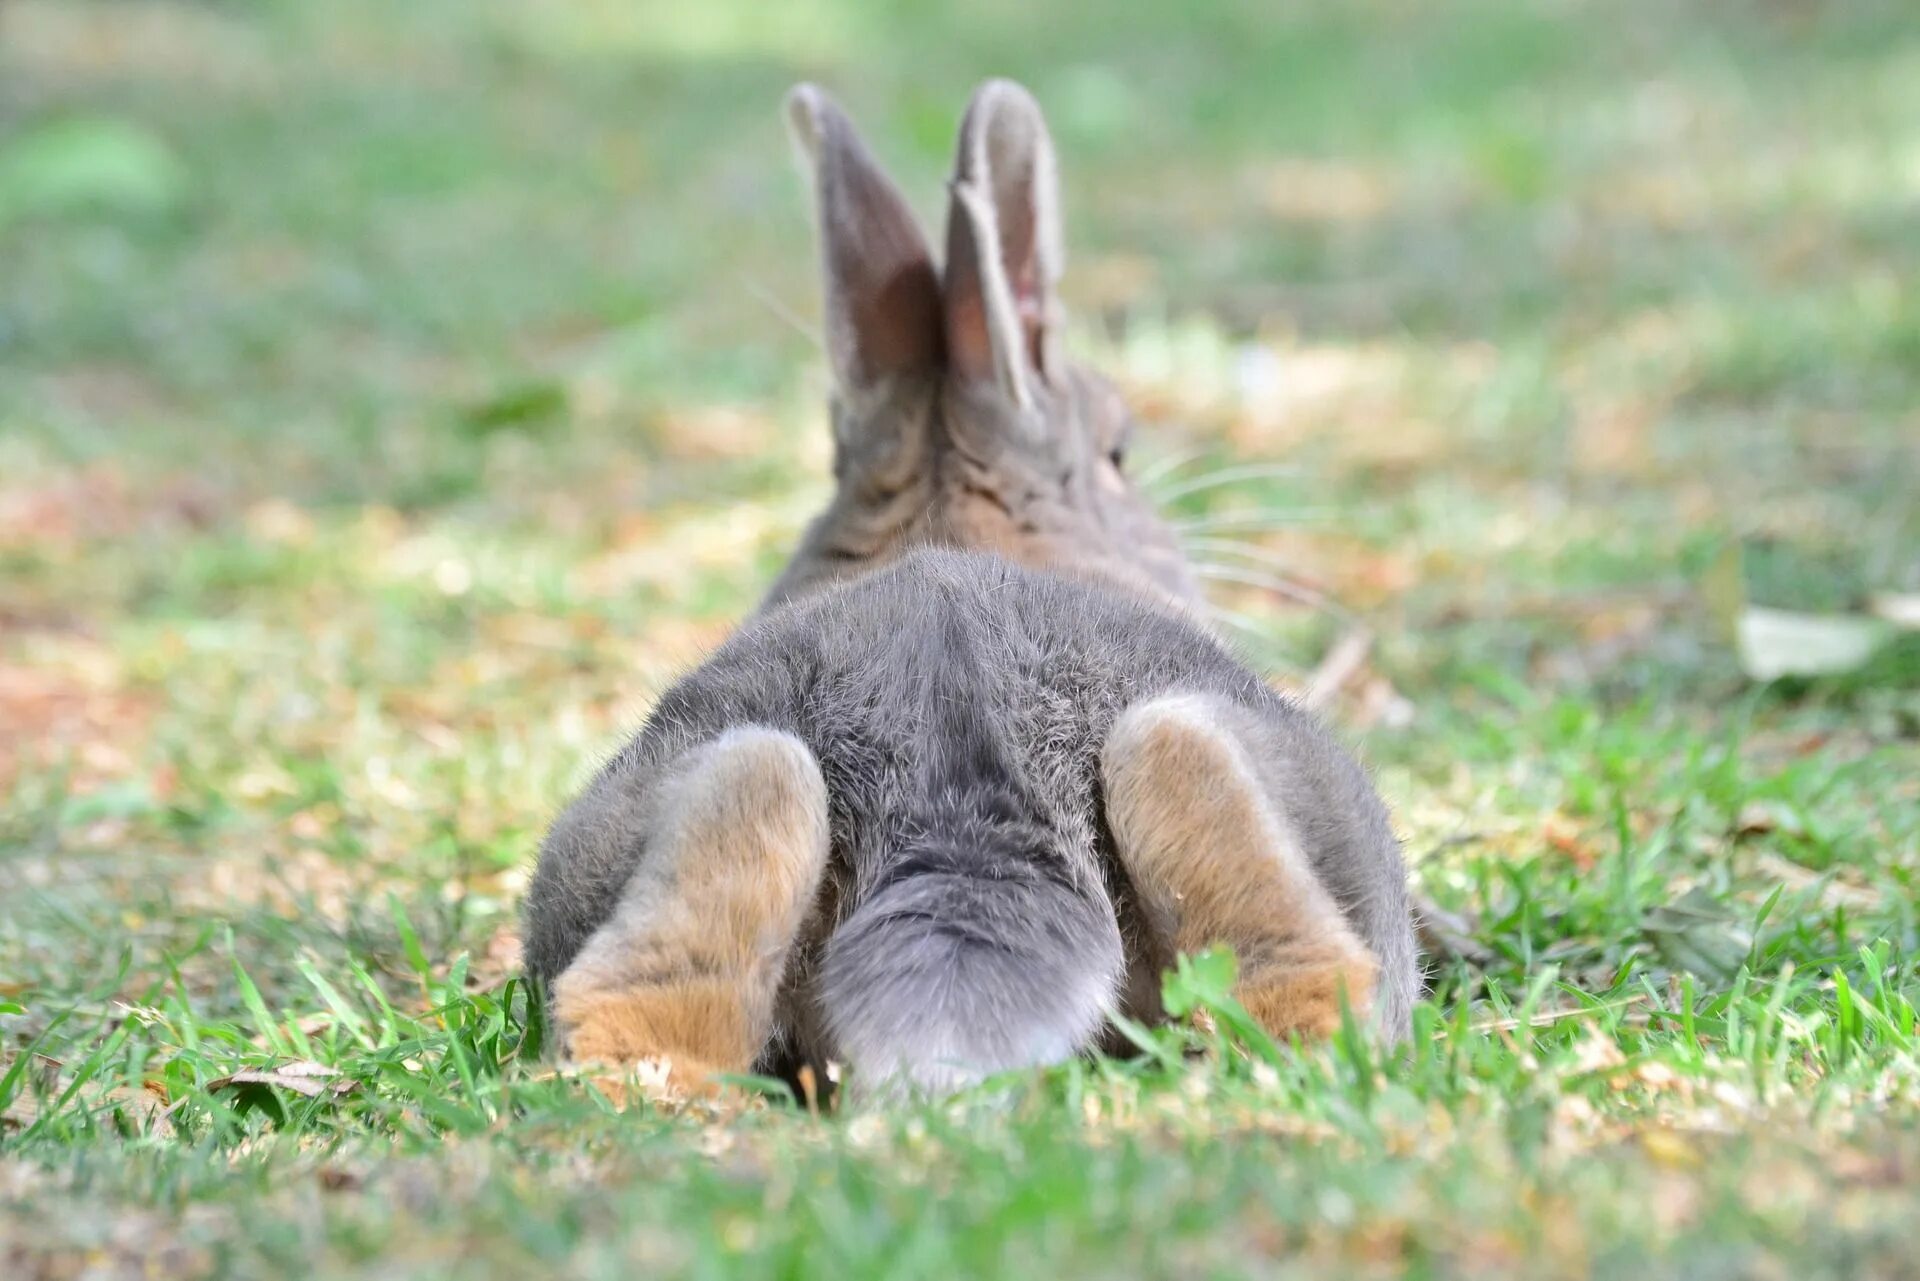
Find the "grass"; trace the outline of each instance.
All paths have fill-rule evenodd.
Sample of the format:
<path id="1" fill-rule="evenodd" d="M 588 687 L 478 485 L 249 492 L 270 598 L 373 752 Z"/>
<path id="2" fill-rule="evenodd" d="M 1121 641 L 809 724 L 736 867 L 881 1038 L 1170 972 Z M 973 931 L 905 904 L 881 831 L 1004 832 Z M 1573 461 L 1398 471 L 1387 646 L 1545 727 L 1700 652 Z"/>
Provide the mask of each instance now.
<path id="1" fill-rule="evenodd" d="M 10 1275 L 967 1275 L 1912 1276 L 1907 1223 L 1920 1203 L 1920 660 L 1909 636 L 1858 672 L 1758 685 L 1742 675 L 1711 580 L 1737 546 L 1752 600 L 1825 613 L 1920 589 L 1920 237 L 1920 35 L 1897 3 L 1332 5 L 968 6 L 964 19 L 891 4 L 95 3 L 13 0 L 0 23 L 0 1270 Z M 824 1118 L 773 1100 L 654 1108 L 634 1083 L 557 1070 L 515 967 L 513 913 L 542 824 L 656 693 L 747 609 L 825 486 L 807 209 L 777 126 L 778 94 L 803 75 L 832 83 L 930 214 L 966 90 L 990 72 L 1025 78 L 1050 109 L 1066 168 L 1077 337 L 1156 420 L 1142 449 L 1172 512 L 1234 579 L 1285 578 L 1331 595 L 1377 638 L 1330 712 L 1376 769 L 1426 892 L 1469 919 L 1471 961 L 1441 957 L 1410 1047 L 1278 1047 L 1238 1025 L 1215 957 L 1168 980 L 1195 1017 L 1147 1036 L 1143 1055 L 999 1083 L 946 1109 Z M 1247 653 L 1286 680 L 1310 672 L 1346 624 L 1223 578 Z"/>

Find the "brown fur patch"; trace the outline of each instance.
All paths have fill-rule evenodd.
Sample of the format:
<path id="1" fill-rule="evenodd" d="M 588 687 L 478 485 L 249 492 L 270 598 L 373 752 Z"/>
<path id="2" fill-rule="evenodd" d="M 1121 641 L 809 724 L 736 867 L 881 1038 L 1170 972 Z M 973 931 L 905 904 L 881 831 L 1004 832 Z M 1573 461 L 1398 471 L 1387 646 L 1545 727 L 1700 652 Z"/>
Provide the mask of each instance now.
<path id="1" fill-rule="evenodd" d="M 565 976 L 555 985 L 554 1016 L 566 1030 L 569 1052 L 578 1060 L 624 1064 L 657 1057 L 666 1061 L 670 1082 L 683 1088 L 697 1086 L 718 1072 L 743 1071 L 758 1050 L 755 1031 L 741 1001 L 739 983 L 728 981 L 639 986 L 622 990 L 600 990 L 569 984 Z"/>
<path id="2" fill-rule="evenodd" d="M 753 726 L 729 733 L 694 752 L 656 785 L 667 789 L 660 824 L 613 917 L 597 932 L 554 986 L 554 1016 L 569 1054 L 602 1061 L 669 1060 L 677 1083 L 691 1083 L 715 1072 L 745 1072 L 770 1034 L 774 997 L 797 933 L 824 872 L 828 845 L 826 792 L 817 762 L 798 738 Z"/>
<path id="3" fill-rule="evenodd" d="M 1267 967 L 1252 975 L 1242 976 L 1235 995 L 1265 1030 L 1277 1037 L 1296 1031 L 1308 1037 L 1330 1036 L 1341 1026 L 1343 998 L 1356 1019 L 1364 1019 L 1370 1007 L 1377 967 L 1371 955 L 1344 953 L 1315 962 L 1308 961 Z"/>
<path id="4" fill-rule="evenodd" d="M 1236 994 L 1271 1035 L 1323 1035 L 1339 1026 L 1341 993 L 1362 1018 L 1370 1009 L 1376 963 L 1317 878 L 1291 829 L 1229 727 L 1233 710 L 1197 696 L 1170 696 L 1139 705 L 1123 715 L 1107 741 L 1103 761 L 1109 822 L 1147 923 L 1166 953 L 1193 952 L 1221 942 L 1233 948 L 1242 963 Z"/>

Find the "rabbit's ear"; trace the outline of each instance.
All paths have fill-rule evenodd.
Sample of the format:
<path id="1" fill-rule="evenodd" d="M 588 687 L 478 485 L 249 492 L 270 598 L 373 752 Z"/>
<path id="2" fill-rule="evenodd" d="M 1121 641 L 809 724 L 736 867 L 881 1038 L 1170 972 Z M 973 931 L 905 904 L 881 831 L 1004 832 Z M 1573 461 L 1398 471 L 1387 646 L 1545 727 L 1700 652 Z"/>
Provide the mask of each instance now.
<path id="1" fill-rule="evenodd" d="M 1038 104 L 1024 88 L 1008 80 L 991 80 L 976 90 L 961 125 L 955 172 L 951 183 L 944 299 L 950 366 L 961 377 L 996 381 L 1021 407 L 1032 403 L 1032 379 L 1050 374 L 1053 333 L 1057 320 L 1056 287 L 1064 264 L 1056 166 L 1051 139 Z"/>
<path id="2" fill-rule="evenodd" d="M 825 283 L 827 343 L 836 376 L 843 386 L 866 387 L 891 374 L 937 366 L 943 345 L 938 278 L 924 237 L 905 199 L 879 166 L 845 114 L 825 91 L 804 82 L 789 92 L 786 108 L 793 139 L 811 164 L 816 186 Z"/>

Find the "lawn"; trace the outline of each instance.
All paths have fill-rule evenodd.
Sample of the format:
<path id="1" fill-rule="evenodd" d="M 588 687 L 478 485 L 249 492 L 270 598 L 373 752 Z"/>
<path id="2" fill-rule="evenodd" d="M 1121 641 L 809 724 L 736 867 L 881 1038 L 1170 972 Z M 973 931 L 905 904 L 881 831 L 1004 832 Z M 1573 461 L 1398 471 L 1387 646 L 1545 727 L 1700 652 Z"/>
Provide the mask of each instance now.
<path id="1" fill-rule="evenodd" d="M 1051 5 L 982 0 L 948 16 L 903 1 L 427 0 L 15 0 L 0 6 L 0 1274 L 10 1277 L 1026 1276 L 1920 1277 L 1920 643 L 1886 621 L 1920 594 L 1920 32 L 1906 0 L 1612 0 Z M 656 1106 L 643 1081 L 555 1065 L 518 974 L 514 915 L 544 823 L 664 686 L 750 608 L 828 483 L 812 228 L 777 110 L 795 79 L 831 84 L 930 217 L 966 92 L 988 73 L 1022 78 L 1049 109 L 1065 170 L 1076 346 L 1123 380 L 1148 420 L 1139 468 L 1203 560 L 1235 643 L 1279 682 L 1323 681 L 1327 714 L 1377 772 L 1423 893 L 1459 919 L 1407 1048 L 1279 1046 L 1235 1031 L 1214 961 L 1169 980 L 1194 1015 L 1129 1060 L 1075 1064 L 917 1112 L 820 1117 L 771 1095 Z M 1761 680 L 1782 646 L 1751 634 L 1762 609 L 1808 615 L 1816 647 L 1871 631 L 1879 649 L 1828 674 Z"/>

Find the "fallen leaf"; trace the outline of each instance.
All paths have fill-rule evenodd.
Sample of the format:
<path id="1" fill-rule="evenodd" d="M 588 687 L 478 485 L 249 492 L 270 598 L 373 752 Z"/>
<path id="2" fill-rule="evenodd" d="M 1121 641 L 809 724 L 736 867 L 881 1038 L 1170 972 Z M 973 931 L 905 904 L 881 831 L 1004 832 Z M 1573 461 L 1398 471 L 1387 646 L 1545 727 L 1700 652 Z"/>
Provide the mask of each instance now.
<path id="1" fill-rule="evenodd" d="M 1766 682 L 1786 676 L 1814 676 L 1840 674 L 1856 670 L 1868 663 L 1889 632 L 1889 624 L 1880 619 L 1863 616 L 1802 613 L 1748 605 L 1738 618 L 1736 643 L 1742 668 L 1755 681 Z"/>
<path id="2" fill-rule="evenodd" d="M 272 1068 L 244 1070 L 208 1082 L 206 1088 L 211 1092 L 246 1086 L 267 1086 L 283 1088 L 310 1098 L 324 1094 L 343 1095 L 358 1088 L 358 1082 L 342 1078 L 337 1070 L 322 1064 L 305 1061 L 295 1061 Z"/>
<path id="3" fill-rule="evenodd" d="M 1895 594 L 1885 593 L 1874 596 L 1870 602 L 1870 610 L 1876 617 L 1892 624 L 1901 630 L 1910 631 L 1920 630 L 1920 593 Z"/>
<path id="4" fill-rule="evenodd" d="M 1670 966 L 1708 978 L 1727 980 L 1744 964 L 1753 946 L 1752 935 L 1725 906 L 1698 887 L 1687 892 L 1678 902 L 1649 910 L 1641 927 L 1655 949 Z"/>

